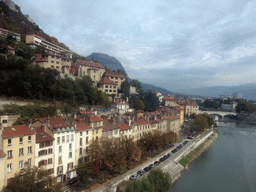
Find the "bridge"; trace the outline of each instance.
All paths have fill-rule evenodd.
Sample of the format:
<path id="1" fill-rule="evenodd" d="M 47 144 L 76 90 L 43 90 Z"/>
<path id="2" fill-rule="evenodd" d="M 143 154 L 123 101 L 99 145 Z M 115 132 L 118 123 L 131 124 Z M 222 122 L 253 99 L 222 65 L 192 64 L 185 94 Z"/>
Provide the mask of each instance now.
<path id="1" fill-rule="evenodd" d="M 206 113 L 210 115 L 218 115 L 222 117 L 222 120 L 226 115 L 230 115 L 237 116 L 237 113 L 233 112 L 229 112 L 219 111 L 199 111 L 198 115 L 199 114 L 201 114 Z"/>

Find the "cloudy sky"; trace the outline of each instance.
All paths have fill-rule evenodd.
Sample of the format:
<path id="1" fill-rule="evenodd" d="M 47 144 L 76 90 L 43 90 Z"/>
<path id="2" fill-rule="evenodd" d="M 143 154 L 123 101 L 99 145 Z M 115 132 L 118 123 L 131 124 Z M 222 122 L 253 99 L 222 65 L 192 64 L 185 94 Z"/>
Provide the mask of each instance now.
<path id="1" fill-rule="evenodd" d="M 199 0 L 195 1 L 159 0 L 114 0 L 108 1 L 102 0 L 12 0 L 19 6 L 24 14 L 29 14 L 32 19 L 48 34 L 55 37 L 61 42 L 65 43 L 73 51 L 85 56 L 95 52 L 105 53 L 118 59 L 122 64 L 130 77 L 145 83 L 150 83 L 174 91 L 179 89 L 221 85 L 237 85 L 256 82 L 256 2 L 245 0 Z"/>

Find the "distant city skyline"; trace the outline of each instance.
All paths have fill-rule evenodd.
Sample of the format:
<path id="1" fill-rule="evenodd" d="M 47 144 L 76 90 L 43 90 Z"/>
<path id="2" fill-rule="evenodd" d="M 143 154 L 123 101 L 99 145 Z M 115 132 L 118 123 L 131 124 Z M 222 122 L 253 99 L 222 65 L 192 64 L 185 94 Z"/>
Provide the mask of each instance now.
<path id="1" fill-rule="evenodd" d="M 146 2 L 140 1 L 87 1 L 47 0 L 43 1 L 33 0 L 13 0 L 21 9 L 22 13 L 27 14 L 48 34 L 55 37 L 61 42 L 65 44 L 73 51 L 85 56 L 95 52 L 105 53 L 118 59 L 122 64 L 131 78 L 135 78 L 144 83 L 148 83 L 159 86 L 171 91 L 177 91 L 181 89 L 206 87 L 219 85 L 230 86 L 256 82 L 256 70 L 255 66 L 256 50 L 256 21 L 256 2 L 244 0 L 210 1 L 154 1 L 150 0 Z"/>

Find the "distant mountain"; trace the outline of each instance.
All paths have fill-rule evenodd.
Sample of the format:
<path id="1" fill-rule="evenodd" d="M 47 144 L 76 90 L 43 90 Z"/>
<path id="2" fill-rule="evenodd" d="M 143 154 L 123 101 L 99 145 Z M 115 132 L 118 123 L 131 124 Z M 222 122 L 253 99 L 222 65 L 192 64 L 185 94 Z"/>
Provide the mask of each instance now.
<path id="1" fill-rule="evenodd" d="M 228 95 L 231 93 L 241 93 L 243 98 L 255 100 L 256 98 L 256 85 L 255 83 L 251 83 L 249 84 L 245 84 L 237 86 L 218 86 L 201 88 L 191 89 L 187 89 L 177 90 L 177 92 L 192 95 L 196 95 L 214 97 L 219 97 L 219 95 Z"/>
<path id="2" fill-rule="evenodd" d="M 115 70 L 120 69 L 125 71 L 125 70 L 122 65 L 117 59 L 106 54 L 100 53 L 92 53 L 91 55 L 87 56 L 87 60 L 88 59 L 100 62 L 102 65 L 112 70 Z"/>
<path id="3" fill-rule="evenodd" d="M 146 90 L 149 89 L 153 91 L 157 91 L 162 93 L 163 95 L 170 94 L 174 94 L 172 92 L 167 90 L 163 88 L 154 86 L 155 85 L 141 83 L 142 88 Z"/>

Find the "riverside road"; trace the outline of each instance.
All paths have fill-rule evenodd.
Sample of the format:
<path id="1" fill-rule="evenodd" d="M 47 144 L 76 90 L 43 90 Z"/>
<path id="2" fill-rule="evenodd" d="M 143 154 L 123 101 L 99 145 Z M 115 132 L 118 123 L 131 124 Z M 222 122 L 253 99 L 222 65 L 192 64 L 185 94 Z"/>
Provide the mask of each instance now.
<path id="1" fill-rule="evenodd" d="M 181 173 L 184 169 L 184 167 L 178 163 L 178 161 L 206 140 L 209 136 L 213 134 L 213 130 L 208 130 L 208 131 L 204 133 L 199 137 L 198 138 L 193 140 L 185 139 L 179 140 L 179 143 L 175 143 L 175 145 L 171 148 L 165 151 L 153 158 L 152 158 L 146 162 L 139 166 L 133 169 L 118 177 L 109 183 L 106 184 L 94 190 L 93 192 L 99 192 L 106 191 L 111 192 L 116 190 L 117 185 L 123 181 L 124 180 L 129 180 L 130 176 L 137 173 L 137 171 L 141 170 L 148 166 L 156 161 L 159 161 L 159 159 L 168 153 L 169 153 L 181 143 L 186 140 L 190 141 L 188 143 L 175 153 L 169 158 L 156 167 L 160 168 L 166 172 L 170 172 L 173 181 L 177 179 L 181 176 Z"/>

